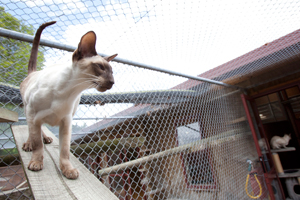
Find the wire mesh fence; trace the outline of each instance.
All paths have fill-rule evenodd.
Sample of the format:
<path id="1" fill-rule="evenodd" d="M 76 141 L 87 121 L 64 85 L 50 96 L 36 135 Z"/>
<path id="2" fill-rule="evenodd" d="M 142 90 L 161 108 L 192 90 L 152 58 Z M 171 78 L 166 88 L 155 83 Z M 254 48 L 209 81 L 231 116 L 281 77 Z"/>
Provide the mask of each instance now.
<path id="1" fill-rule="evenodd" d="M 186 78 L 113 61 L 112 66 L 116 83 L 112 89 L 104 93 L 100 93 L 92 89 L 84 91 L 72 125 L 71 152 L 104 184 L 120 199 L 249 199 L 244 188 L 248 172 L 247 158 L 255 162 L 257 155 L 240 96 L 242 91 L 235 89 Z M 298 2 L 281 3 L 279 8 L 279 3 L 268 2 L 260 3 L 256 2 L 243 4 L 225 2 L 211 3 L 203 1 L 71 1 L 16 1 L 4 0 L 0 6 L 0 27 L 26 34 L 33 35 L 38 26 L 46 21 L 56 20 L 57 24 L 46 29 L 41 37 L 56 42 L 76 46 L 84 33 L 92 29 L 98 34 L 97 50 L 106 54 L 118 53 L 123 58 L 156 66 L 174 66 L 174 70 L 187 68 L 186 74 L 195 75 L 217 66 L 276 38 L 295 30 L 296 25 L 285 22 L 297 18 Z M 0 123 L 0 153 L 1 159 L 0 174 L 0 199 L 32 199 L 33 197 L 28 186 L 11 131 L 10 125 L 26 124 L 19 88 L 19 84 L 26 76 L 31 43 L 0 36 L 0 107 L 17 112 L 19 116 L 19 122 L 11 123 Z M 64 50 L 42 46 L 39 51 L 38 70 L 60 63 L 70 62 L 73 53 Z M 258 63 L 252 66 L 229 72 L 225 71 L 211 70 L 207 76 L 212 79 L 222 81 L 247 75 L 253 71 L 261 69 L 265 66 Z M 261 183 L 262 193 L 261 199 L 268 199 L 269 195 L 260 164 L 253 162 Z M 247 189 L 251 195 L 258 195 L 260 189 L 251 176 Z M 244 32 L 245 21 L 258 26 L 257 30 Z M 228 52 L 227 35 L 233 35 L 231 42 L 232 52 Z M 270 64 L 275 60 L 276 56 L 260 62 Z M 48 127 L 57 136 L 59 127 Z M 245 14 L 238 9 L 247 7 L 251 8 Z M 267 34 L 250 41 L 253 35 L 258 36 L 263 32 Z M 279 15 L 274 23 L 271 19 L 275 12 Z M 279 30 L 274 28 L 279 23 L 286 27 Z M 283 52 L 282 57 L 293 56 Z M 233 8 L 237 13 L 229 14 Z M 234 37 L 243 33 L 244 37 Z M 266 19 L 259 23 L 258 19 Z M 239 47 L 238 43 L 242 44 L 243 48 Z M 196 66 L 191 68 L 185 66 Z"/>

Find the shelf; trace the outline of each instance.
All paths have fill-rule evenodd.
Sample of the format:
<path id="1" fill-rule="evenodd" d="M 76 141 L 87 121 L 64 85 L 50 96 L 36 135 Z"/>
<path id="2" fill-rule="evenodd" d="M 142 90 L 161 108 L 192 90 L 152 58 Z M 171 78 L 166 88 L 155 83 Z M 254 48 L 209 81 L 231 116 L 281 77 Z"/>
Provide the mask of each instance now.
<path id="1" fill-rule="evenodd" d="M 294 151 L 297 149 L 294 147 L 285 147 L 287 148 L 273 149 L 272 148 L 271 153 L 285 152 Z M 268 151 L 262 151 L 262 153 L 268 153 Z"/>
<path id="2" fill-rule="evenodd" d="M 292 173 L 288 173 L 278 174 L 278 177 L 281 178 L 287 178 L 296 177 L 300 177 L 300 169 L 288 169 L 291 170 L 299 170 L 296 172 Z M 283 171 L 287 171 L 289 170 L 285 170 Z"/>

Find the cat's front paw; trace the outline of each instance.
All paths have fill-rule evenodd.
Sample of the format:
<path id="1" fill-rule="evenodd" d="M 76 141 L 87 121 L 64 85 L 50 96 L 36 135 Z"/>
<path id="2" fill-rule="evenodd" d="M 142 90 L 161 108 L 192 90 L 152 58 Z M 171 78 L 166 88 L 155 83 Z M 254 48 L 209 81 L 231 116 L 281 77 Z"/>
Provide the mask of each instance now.
<path id="1" fill-rule="evenodd" d="M 49 144 L 53 142 L 53 139 L 51 137 L 45 136 L 44 135 L 43 140 L 44 144 Z"/>
<path id="2" fill-rule="evenodd" d="M 29 170 L 34 171 L 38 171 L 43 169 L 43 161 L 30 161 L 28 167 Z"/>
<path id="3" fill-rule="evenodd" d="M 27 152 L 32 151 L 33 150 L 32 146 L 30 142 L 25 142 L 22 147 L 23 150 Z"/>
<path id="4" fill-rule="evenodd" d="M 73 168 L 74 169 L 67 169 L 63 171 L 62 172 L 65 177 L 69 179 L 77 179 L 79 177 L 79 173 L 77 169 Z"/>

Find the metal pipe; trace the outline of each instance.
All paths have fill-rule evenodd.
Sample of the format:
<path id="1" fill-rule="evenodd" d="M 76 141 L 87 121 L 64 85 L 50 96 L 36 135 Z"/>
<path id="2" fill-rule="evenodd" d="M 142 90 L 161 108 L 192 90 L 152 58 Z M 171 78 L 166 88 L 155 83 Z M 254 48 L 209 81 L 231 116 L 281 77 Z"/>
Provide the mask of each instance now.
<path id="1" fill-rule="evenodd" d="M 118 57 L 117 57 L 113 60 L 116 62 L 129 65 L 146 69 L 152 70 L 169 74 L 187 78 L 199 81 L 201 81 L 226 87 L 232 88 L 235 89 L 243 90 L 245 89 L 238 86 L 227 84 L 222 82 L 209 79 L 195 76 L 193 76 L 169 70 L 160 68 L 153 66 L 120 58 Z M 9 38 L 23 41 L 32 43 L 34 38 L 33 36 L 26 34 L 6 29 L 2 28 L 0 28 L 0 36 Z M 60 43 L 47 40 L 43 39 L 40 40 L 40 45 L 59 49 L 67 51 L 72 52 L 77 48 L 69 45 L 65 45 Z M 98 54 L 103 57 L 108 56 L 105 54 Z"/>
<path id="2" fill-rule="evenodd" d="M 2 28 L 0 28 L 0 36 L 10 38 L 10 39 L 14 39 L 31 43 L 33 42 L 34 36 L 10 30 Z M 77 48 L 69 45 L 65 45 L 60 43 L 47 40 L 43 39 L 40 40 L 40 45 L 59 49 L 67 51 L 72 52 Z"/>
<path id="3" fill-rule="evenodd" d="M 133 116 L 129 116 L 115 117 L 111 116 L 113 117 L 104 117 L 88 118 L 73 118 L 73 120 L 83 120 L 81 121 L 86 120 L 94 120 L 109 119 L 133 119 L 137 117 Z M 26 117 L 20 117 L 19 116 L 18 121 L 26 121 Z"/>
<path id="4" fill-rule="evenodd" d="M 201 81 L 209 83 L 227 87 L 235 89 L 243 90 L 245 89 L 238 86 L 230 85 L 222 82 L 209 79 L 201 77 L 193 76 L 169 70 L 160 68 L 154 66 L 143 64 L 138 62 L 130 61 L 129 60 L 116 57 L 114 60 L 116 62 L 134 66 L 146 69 L 152 70 L 169 74 L 187 78 L 199 81 Z"/>

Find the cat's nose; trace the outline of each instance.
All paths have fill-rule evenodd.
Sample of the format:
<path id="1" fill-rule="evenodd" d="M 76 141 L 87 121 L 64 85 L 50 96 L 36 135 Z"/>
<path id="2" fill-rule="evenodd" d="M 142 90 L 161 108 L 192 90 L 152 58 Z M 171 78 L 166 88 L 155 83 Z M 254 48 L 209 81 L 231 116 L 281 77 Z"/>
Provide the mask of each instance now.
<path id="1" fill-rule="evenodd" d="M 106 84 L 106 87 L 109 89 L 111 89 L 114 83 L 114 81 L 112 80 L 110 82 L 109 80 Z"/>

